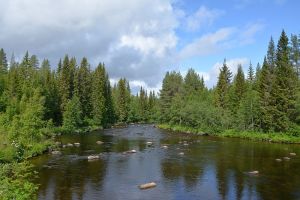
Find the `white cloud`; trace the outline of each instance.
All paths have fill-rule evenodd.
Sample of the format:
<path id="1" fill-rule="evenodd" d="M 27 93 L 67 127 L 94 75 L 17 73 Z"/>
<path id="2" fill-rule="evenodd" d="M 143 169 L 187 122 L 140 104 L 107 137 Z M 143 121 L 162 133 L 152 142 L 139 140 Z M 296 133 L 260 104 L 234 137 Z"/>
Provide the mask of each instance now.
<path id="1" fill-rule="evenodd" d="M 256 34 L 264 29 L 265 25 L 259 22 L 255 23 L 249 24 L 244 28 L 245 30 L 241 32 L 240 38 L 240 42 L 239 42 L 241 45 L 250 44 L 254 42 L 255 40 L 255 36 Z"/>
<path id="2" fill-rule="evenodd" d="M 227 28 L 222 28 L 217 31 L 214 33 L 207 34 L 200 37 L 195 40 L 183 48 L 180 53 L 180 58 L 186 58 L 196 56 L 202 56 L 216 53 L 217 52 L 224 48 L 225 42 L 233 35 L 236 30 L 235 28 L 229 27 Z"/>
<path id="3" fill-rule="evenodd" d="M 201 6 L 196 12 L 186 18 L 186 29 L 189 31 L 196 31 L 206 26 L 212 25 L 215 20 L 223 14 L 224 14 L 224 11 L 219 10 L 215 9 L 210 9 L 204 6 Z"/>
<path id="4" fill-rule="evenodd" d="M 17 57 L 24 54 L 27 49 L 31 54 L 36 54 L 42 58 L 47 57 L 52 61 L 51 65 L 55 66 L 60 58 L 66 53 L 75 56 L 79 59 L 84 56 L 88 57 L 94 66 L 99 62 L 105 62 L 108 71 L 112 78 L 126 77 L 130 80 L 134 80 L 143 79 L 150 86 L 156 86 L 156 80 L 161 78 L 164 71 L 163 67 L 169 65 L 173 62 L 170 57 L 175 51 L 177 43 L 177 37 L 174 31 L 178 25 L 177 12 L 172 5 L 172 0 L 130 0 L 126 1 L 112 0 L 107 1 L 91 0 L 80 0 L 76 1 L 68 0 L 29 0 L 25 1 L 21 0 L 12 0 L 8 1 L 0 0 L 0 7 L 4 9 L 0 13 L 0 45 L 7 51 L 9 56 L 13 51 Z"/>

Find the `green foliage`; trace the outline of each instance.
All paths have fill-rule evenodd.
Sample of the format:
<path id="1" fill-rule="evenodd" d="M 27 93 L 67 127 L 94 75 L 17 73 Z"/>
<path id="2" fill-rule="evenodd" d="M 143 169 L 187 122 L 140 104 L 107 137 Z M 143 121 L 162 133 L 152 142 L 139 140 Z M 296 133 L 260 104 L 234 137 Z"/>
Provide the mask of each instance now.
<path id="1" fill-rule="evenodd" d="M 32 180 L 35 176 L 35 172 L 32 172 L 32 166 L 28 164 L 30 163 L 24 162 L 20 163 L 2 164 L 0 164 L 0 199 L 7 200 L 13 200 L 11 199 L 20 200 L 26 200 L 35 199 L 37 198 L 36 193 L 36 192 L 38 188 L 35 184 L 31 182 Z"/>
<path id="2" fill-rule="evenodd" d="M 65 109 L 66 109 L 63 115 L 63 128 L 68 131 L 71 132 L 72 132 L 79 128 L 82 124 L 82 114 L 81 105 L 79 99 L 76 95 L 74 95 L 71 100 L 69 100 L 67 104 Z"/>

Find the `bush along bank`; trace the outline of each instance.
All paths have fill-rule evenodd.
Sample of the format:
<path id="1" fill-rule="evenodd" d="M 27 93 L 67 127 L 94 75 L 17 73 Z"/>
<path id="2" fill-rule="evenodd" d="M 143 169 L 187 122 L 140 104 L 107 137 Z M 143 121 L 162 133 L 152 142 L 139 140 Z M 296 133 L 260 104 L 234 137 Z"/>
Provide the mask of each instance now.
<path id="1" fill-rule="evenodd" d="M 276 143 L 298 144 L 300 144 L 300 137 L 291 133 L 267 133 L 251 131 L 243 131 L 235 130 L 231 129 L 214 133 L 210 132 L 204 132 L 200 129 L 189 127 L 182 126 L 178 125 L 162 124 L 157 125 L 157 127 L 161 129 L 168 130 L 176 132 L 181 132 L 191 134 L 207 136 L 206 135 L 221 137 L 225 137 L 238 138 L 255 141 L 260 141 Z"/>

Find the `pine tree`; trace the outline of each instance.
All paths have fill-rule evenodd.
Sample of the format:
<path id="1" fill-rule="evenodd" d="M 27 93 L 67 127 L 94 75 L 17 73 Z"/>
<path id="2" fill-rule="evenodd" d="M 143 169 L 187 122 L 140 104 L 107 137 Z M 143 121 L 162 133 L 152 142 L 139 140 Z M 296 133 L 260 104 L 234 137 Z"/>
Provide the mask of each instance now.
<path id="1" fill-rule="evenodd" d="M 5 51 L 3 51 L 5 50 L 1 48 L 0 51 L 0 74 L 6 74 L 8 70 L 8 65 Z"/>
<path id="2" fill-rule="evenodd" d="M 290 64 L 289 57 L 288 38 L 283 30 L 282 31 L 277 47 L 276 60 L 276 65 L 274 90 L 274 94 L 276 105 L 276 110 L 274 118 L 275 131 L 287 131 L 291 126 L 291 122 L 294 118 L 295 110 L 295 105 L 297 85 L 297 76 L 293 66 Z"/>
<path id="3" fill-rule="evenodd" d="M 244 97 L 244 95 L 246 91 L 246 84 L 243 70 L 241 65 L 239 63 L 238 67 L 237 74 L 235 75 L 231 89 L 230 100 L 231 110 L 234 115 L 236 114 L 239 108 L 241 101 Z"/>
<path id="4" fill-rule="evenodd" d="M 272 37 L 271 37 L 268 47 L 267 56 L 267 60 L 270 70 L 271 74 L 275 73 L 274 72 L 276 63 L 274 62 L 276 62 L 276 58 L 275 45 Z"/>
<path id="5" fill-rule="evenodd" d="M 253 83 L 255 79 L 255 77 L 253 67 L 251 61 L 250 62 L 250 63 L 248 71 L 247 80 L 251 83 Z"/>
<path id="6" fill-rule="evenodd" d="M 227 66 L 226 61 L 225 59 L 223 65 L 223 66 L 220 70 L 220 71 L 216 88 L 216 105 L 219 107 L 224 109 L 228 107 L 228 94 L 231 82 L 231 80 L 232 74 Z"/>
<path id="7" fill-rule="evenodd" d="M 92 81 L 89 64 L 86 58 L 83 58 L 80 65 L 79 69 L 75 71 L 74 86 L 74 91 L 75 95 L 79 98 L 82 109 L 83 118 L 87 118 L 91 117 L 92 107 L 91 97 L 92 89 L 92 85 L 91 81 Z"/>
<path id="8" fill-rule="evenodd" d="M 141 121 L 145 121 L 144 122 L 147 120 L 148 108 L 147 101 L 148 97 L 147 99 L 147 94 L 145 90 L 141 87 L 140 89 L 138 101 L 139 103 L 139 116 L 141 117 Z"/>
<path id="9" fill-rule="evenodd" d="M 297 37 L 297 35 L 293 35 L 292 33 L 291 38 L 290 55 L 290 61 L 292 65 L 295 69 L 297 73 L 298 77 L 300 77 L 300 38 Z"/>
<path id="10" fill-rule="evenodd" d="M 129 110 L 130 100 L 130 94 L 129 85 L 126 79 L 124 78 L 123 78 L 119 80 L 117 87 L 117 104 L 118 116 L 118 120 L 121 122 L 127 122 Z"/>
<path id="11" fill-rule="evenodd" d="M 106 74 L 104 66 L 100 63 L 95 70 L 93 74 L 92 83 L 92 97 L 91 95 L 92 103 L 92 109 L 93 123 L 96 125 L 104 125 L 106 110 L 105 103 L 105 96 L 106 86 L 105 84 Z"/>
<path id="12" fill-rule="evenodd" d="M 162 89 L 160 91 L 160 107 L 161 117 L 161 121 L 165 122 L 169 122 L 170 118 L 169 114 L 171 106 L 172 106 L 172 101 L 175 96 L 182 92 L 183 82 L 181 74 L 174 71 L 170 72 L 167 72 L 163 80 L 162 87 Z"/>
<path id="13" fill-rule="evenodd" d="M 63 128 L 70 132 L 74 131 L 82 125 L 82 114 L 81 107 L 79 99 L 75 94 L 72 98 L 73 99 L 68 100 L 68 102 L 66 106 L 65 111 L 63 114 Z"/>
<path id="14" fill-rule="evenodd" d="M 202 90 L 204 89 L 204 85 L 198 74 L 196 73 L 194 69 L 189 69 L 184 79 L 184 92 L 187 96 L 190 95 L 199 95 Z"/>
<path id="15" fill-rule="evenodd" d="M 258 81 L 258 89 L 259 97 L 261 122 L 260 123 L 262 130 L 267 131 L 272 130 L 273 124 L 273 120 L 274 108 L 273 103 L 272 89 L 273 81 L 271 72 L 270 67 L 267 61 L 266 57 L 265 57 Z"/>

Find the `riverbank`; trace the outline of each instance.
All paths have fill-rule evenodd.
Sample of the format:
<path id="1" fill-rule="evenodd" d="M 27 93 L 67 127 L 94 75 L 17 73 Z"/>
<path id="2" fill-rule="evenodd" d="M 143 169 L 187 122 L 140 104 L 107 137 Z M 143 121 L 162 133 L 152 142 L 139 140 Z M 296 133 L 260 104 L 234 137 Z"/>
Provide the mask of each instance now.
<path id="1" fill-rule="evenodd" d="M 177 132 L 182 132 L 190 134 L 203 135 L 207 135 L 221 137 L 225 137 L 238 138 L 255 141 L 260 141 L 276 143 L 298 144 L 300 144 L 300 137 L 298 137 L 291 135 L 283 133 L 266 133 L 251 131 L 246 131 L 228 130 L 218 133 L 212 133 L 202 132 L 201 130 L 194 128 L 181 126 L 177 125 L 164 124 L 160 124 L 156 126 L 161 129 L 174 131 Z"/>

